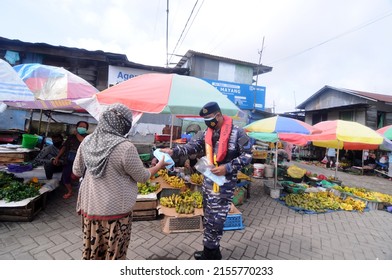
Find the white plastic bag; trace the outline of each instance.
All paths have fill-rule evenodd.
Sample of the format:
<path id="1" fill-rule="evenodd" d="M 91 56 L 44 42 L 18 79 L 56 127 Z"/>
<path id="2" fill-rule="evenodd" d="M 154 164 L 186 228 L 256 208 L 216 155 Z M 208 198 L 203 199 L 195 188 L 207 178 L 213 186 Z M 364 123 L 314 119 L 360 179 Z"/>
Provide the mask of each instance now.
<path id="1" fill-rule="evenodd" d="M 163 156 L 165 157 L 164 159 L 166 163 L 170 163 L 170 165 L 167 165 L 166 168 L 171 171 L 175 164 L 173 160 L 170 156 L 169 154 L 161 152 L 160 149 L 155 149 L 153 153 L 154 157 L 156 157 L 159 161 L 162 160 Z"/>
<path id="2" fill-rule="evenodd" d="M 209 164 L 207 159 L 204 155 L 204 157 L 200 158 L 195 165 L 196 170 L 197 170 L 205 176 L 210 179 L 214 182 L 220 186 L 227 182 L 225 176 L 218 176 L 212 173 L 211 170 L 214 166 Z"/>

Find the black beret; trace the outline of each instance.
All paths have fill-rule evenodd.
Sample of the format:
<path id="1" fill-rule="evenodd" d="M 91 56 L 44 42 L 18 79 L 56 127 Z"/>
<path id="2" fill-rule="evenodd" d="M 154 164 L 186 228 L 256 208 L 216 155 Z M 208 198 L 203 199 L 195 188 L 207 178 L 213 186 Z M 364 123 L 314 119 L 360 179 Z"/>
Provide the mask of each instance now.
<path id="1" fill-rule="evenodd" d="M 210 102 L 206 104 L 205 104 L 202 108 L 199 113 L 200 116 L 203 117 L 216 112 L 220 112 L 220 108 L 218 104 L 215 102 Z"/>

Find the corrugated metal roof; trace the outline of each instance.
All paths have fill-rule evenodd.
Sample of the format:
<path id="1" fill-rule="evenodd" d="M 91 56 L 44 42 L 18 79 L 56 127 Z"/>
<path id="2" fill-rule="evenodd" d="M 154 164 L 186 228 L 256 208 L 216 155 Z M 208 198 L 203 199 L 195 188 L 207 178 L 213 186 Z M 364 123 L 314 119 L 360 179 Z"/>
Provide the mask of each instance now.
<path id="1" fill-rule="evenodd" d="M 48 55 L 52 55 L 82 59 L 87 59 L 97 61 L 105 62 L 110 65 L 117 66 L 129 67 L 154 71 L 165 73 L 175 73 L 182 74 L 187 73 L 188 69 L 182 68 L 167 68 L 158 66 L 146 65 L 129 61 L 125 54 L 118 54 L 109 52 L 105 52 L 101 50 L 91 51 L 85 49 L 60 46 L 55 46 L 45 43 L 36 43 L 24 42 L 19 40 L 0 37 L 0 49 L 30 52 L 38 53 Z"/>
<path id="2" fill-rule="evenodd" d="M 308 103 L 320 95 L 325 91 L 328 89 L 337 90 L 335 91 L 343 92 L 348 94 L 357 96 L 362 98 L 369 99 L 374 101 L 378 101 L 388 103 L 392 103 L 392 95 L 388 95 L 373 93 L 354 90 L 349 89 L 332 87 L 327 85 L 326 85 L 302 103 L 295 108 L 300 109 L 305 109 L 307 103 Z"/>
<path id="3" fill-rule="evenodd" d="M 273 68 L 269 66 L 261 65 L 249 62 L 238 60 L 230 58 L 213 55 L 195 51 L 189 49 L 186 53 L 177 64 L 174 68 L 179 68 L 183 66 L 186 62 L 188 60 L 193 56 L 201 56 L 203 57 L 221 61 L 228 62 L 236 64 L 240 64 L 252 67 L 253 69 L 253 73 L 254 75 L 261 74 L 269 72 L 271 72 Z"/>

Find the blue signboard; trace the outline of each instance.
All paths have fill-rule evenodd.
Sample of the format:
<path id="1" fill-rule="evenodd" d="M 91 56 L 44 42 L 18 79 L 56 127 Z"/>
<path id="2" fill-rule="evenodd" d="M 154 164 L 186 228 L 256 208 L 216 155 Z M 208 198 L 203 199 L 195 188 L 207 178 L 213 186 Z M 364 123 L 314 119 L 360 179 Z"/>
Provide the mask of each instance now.
<path id="1" fill-rule="evenodd" d="M 264 110 L 265 106 L 265 87 L 245 84 L 241 84 L 223 81 L 212 80 L 208 79 L 202 79 L 204 80 L 212 85 L 225 95 L 234 103 L 241 109 L 249 110 L 254 109 Z"/>

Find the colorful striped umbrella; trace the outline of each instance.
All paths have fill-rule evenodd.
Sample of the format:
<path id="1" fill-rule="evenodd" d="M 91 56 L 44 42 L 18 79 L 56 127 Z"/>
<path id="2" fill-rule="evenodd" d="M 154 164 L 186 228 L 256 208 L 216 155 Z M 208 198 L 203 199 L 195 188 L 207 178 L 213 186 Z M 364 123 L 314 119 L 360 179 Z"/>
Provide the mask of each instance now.
<path id="1" fill-rule="evenodd" d="M 267 142 L 272 142 L 285 141 L 294 144 L 301 145 L 305 145 L 308 141 L 307 136 L 311 134 L 319 132 L 319 131 L 310 125 L 306 123 L 299 120 L 280 116 L 276 116 L 252 122 L 243 128 L 249 136 L 256 139 Z M 274 188 L 276 187 L 277 181 L 277 165 L 278 153 L 277 146 L 276 144 L 275 159 L 275 169 Z"/>
<path id="2" fill-rule="evenodd" d="M 385 143 L 385 138 L 372 129 L 359 123 L 351 121 L 337 120 L 330 121 L 325 121 L 315 124 L 314 127 L 322 131 L 321 133 L 313 135 L 309 137 L 314 146 L 326 147 L 339 149 L 354 150 L 377 149 Z"/>
<path id="3" fill-rule="evenodd" d="M 392 140 L 392 125 L 388 125 L 388 126 L 383 127 L 375 131 L 382 135 L 386 138 L 390 140 Z"/>
<path id="4" fill-rule="evenodd" d="M 379 134 L 374 130 L 357 122 L 340 120 L 333 120 L 331 121 L 325 121 L 315 124 L 314 127 L 321 130 L 322 132 L 318 134 L 310 135 L 309 138 L 315 146 L 337 149 L 337 160 L 335 172 L 335 177 L 337 176 L 337 172 L 339 155 L 339 149 L 352 150 L 366 150 L 368 149 L 373 150 L 375 149 L 392 150 L 392 142 Z"/>
<path id="5" fill-rule="evenodd" d="M 249 124 L 244 127 L 245 130 L 250 137 L 263 141 L 267 142 L 271 142 L 284 141 L 299 145 L 305 145 L 308 141 L 307 136 L 314 133 L 321 132 L 312 126 L 306 123 L 299 120 L 280 116 L 276 116 L 256 121 Z"/>
<path id="6" fill-rule="evenodd" d="M 178 117 L 182 117 L 186 116 L 190 117 L 199 116 L 199 112 L 203 105 L 211 101 L 218 102 L 223 114 L 234 116 L 241 110 L 223 94 L 213 86 L 201 79 L 194 77 L 174 74 L 150 73 L 138 76 L 120 83 L 101 92 L 96 95 L 99 103 L 105 105 L 121 102 L 132 110 L 147 113 L 163 113 L 175 115 Z"/>
<path id="7" fill-rule="evenodd" d="M 35 63 L 30 64 L 22 64 L 14 66 L 13 68 L 19 76 L 34 94 L 34 100 L 27 100 L 16 97 L 12 100 L 5 102 L 7 105 L 29 109 L 80 109 L 82 108 L 73 102 L 78 99 L 91 97 L 99 91 L 85 80 L 78 76 L 63 68 Z"/>
<path id="8" fill-rule="evenodd" d="M 35 98 L 33 93 L 27 86 L 12 67 L 12 66 L 5 61 L 0 58 L 0 101 L 11 101 L 15 100 L 26 101 L 34 101 Z"/>

